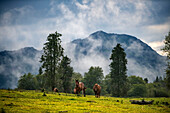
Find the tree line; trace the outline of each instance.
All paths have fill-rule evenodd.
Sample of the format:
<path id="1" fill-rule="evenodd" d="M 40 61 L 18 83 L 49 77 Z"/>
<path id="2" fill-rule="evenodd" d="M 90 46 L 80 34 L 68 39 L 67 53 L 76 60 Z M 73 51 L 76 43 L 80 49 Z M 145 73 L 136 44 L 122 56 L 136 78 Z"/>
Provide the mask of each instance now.
<path id="1" fill-rule="evenodd" d="M 147 78 L 143 79 L 144 78 L 137 76 L 133 75 L 128 77 L 127 76 L 127 81 L 125 89 L 126 93 L 119 95 L 122 97 L 169 97 L 170 95 L 169 90 L 167 90 L 165 79 L 163 79 L 160 77 L 156 77 L 154 82 L 149 84 Z M 96 72 L 98 73 L 98 68 L 101 72 L 102 70 L 102 68 L 98 67 L 90 67 L 89 71 L 85 73 L 84 77 L 80 74 L 81 73 L 73 72 L 69 87 L 68 85 L 67 87 L 67 91 L 64 90 L 62 79 L 58 80 L 59 81 L 57 89 L 61 92 L 73 93 L 73 90 L 75 86 L 75 80 L 78 80 L 84 83 L 87 88 L 86 90 L 86 94 L 90 95 L 94 95 L 92 88 L 93 87 L 95 83 L 99 83 L 102 88 L 101 95 L 106 96 L 118 96 L 115 94 L 112 95 L 112 92 L 116 91 L 111 87 L 111 79 L 110 74 L 109 74 L 104 77 L 103 73 L 98 74 L 92 74 L 92 72 Z M 35 75 L 31 75 L 33 74 L 29 73 L 22 76 L 21 76 L 18 82 L 18 87 L 19 89 L 34 90 L 40 90 L 44 88 L 45 89 L 50 91 L 52 89 L 51 88 L 43 84 L 46 84 L 45 76 L 44 74 L 40 75 L 41 74 Z"/>
<path id="2" fill-rule="evenodd" d="M 95 67 L 91 66 L 88 71 L 84 73 L 84 77 L 80 73 L 74 72 L 73 67 L 71 67 L 71 59 L 67 57 L 69 56 L 64 55 L 64 50 L 61 45 L 61 41 L 60 37 L 63 36 L 59 33 L 55 32 L 56 33 L 51 34 L 47 37 L 47 41 L 44 45 L 43 49 L 44 53 L 41 57 L 40 61 L 42 65 L 39 70 L 39 74 L 37 75 L 32 75 L 31 73 L 25 74 L 21 76 L 18 82 L 18 89 L 22 89 L 32 90 L 39 89 L 53 90 L 56 86 L 60 92 L 69 93 L 73 93 L 73 90 L 75 86 L 75 80 L 78 80 L 83 82 L 87 88 L 86 93 L 90 95 L 94 94 L 92 89 L 95 83 L 97 83 L 101 85 L 102 89 L 101 94 L 106 96 L 127 97 L 137 96 L 138 97 L 168 97 L 170 93 L 168 94 L 169 90 L 167 89 L 170 87 L 166 87 L 169 82 L 167 82 L 169 79 L 169 69 L 168 67 L 166 71 L 167 77 L 163 79 L 158 77 L 156 77 L 154 82 L 152 83 L 148 83 L 148 79 L 146 78 L 142 78 L 134 75 L 128 77 L 127 74 L 127 69 L 126 65 L 127 63 L 126 54 L 124 50 L 119 43 L 113 49 L 110 58 L 111 62 L 109 66 L 110 68 L 110 72 L 108 75 L 104 76 L 103 71 L 101 67 Z M 165 46 L 166 47 L 162 49 L 166 52 L 167 47 Z M 167 41 L 169 45 L 170 39 L 170 38 L 168 38 L 169 42 Z M 166 37 L 170 37 L 170 34 L 169 36 Z"/>

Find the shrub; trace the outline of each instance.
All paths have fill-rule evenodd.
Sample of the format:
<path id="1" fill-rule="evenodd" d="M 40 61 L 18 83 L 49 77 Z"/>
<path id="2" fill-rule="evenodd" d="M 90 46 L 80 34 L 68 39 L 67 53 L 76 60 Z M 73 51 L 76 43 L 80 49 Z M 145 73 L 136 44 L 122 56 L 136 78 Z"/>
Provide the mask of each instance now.
<path id="1" fill-rule="evenodd" d="M 128 96 L 133 97 L 142 97 L 146 96 L 147 92 L 146 86 L 143 84 L 134 84 L 130 90 L 128 92 Z"/>
<path id="2" fill-rule="evenodd" d="M 88 88 L 86 90 L 86 94 L 89 95 L 94 95 L 94 93 L 92 89 Z"/>
<path id="3" fill-rule="evenodd" d="M 158 89 L 154 91 L 155 93 L 155 97 L 169 97 L 168 92 L 167 94 L 166 90 L 160 89 Z"/>
<path id="4" fill-rule="evenodd" d="M 23 74 L 25 75 L 21 76 L 18 82 L 18 89 L 22 89 L 31 90 L 35 90 L 37 86 L 37 80 L 34 75 L 33 75 L 30 73 L 26 74 Z"/>

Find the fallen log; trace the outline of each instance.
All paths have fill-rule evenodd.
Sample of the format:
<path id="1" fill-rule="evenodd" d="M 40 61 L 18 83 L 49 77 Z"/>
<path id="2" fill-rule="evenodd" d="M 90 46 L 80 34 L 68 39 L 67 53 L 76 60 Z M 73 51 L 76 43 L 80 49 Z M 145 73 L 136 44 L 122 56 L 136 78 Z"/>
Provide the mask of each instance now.
<path id="1" fill-rule="evenodd" d="M 130 100 L 131 104 L 135 104 L 144 105 L 151 104 L 155 101 L 153 100 L 149 101 L 141 100 L 142 101 L 138 100 Z"/>

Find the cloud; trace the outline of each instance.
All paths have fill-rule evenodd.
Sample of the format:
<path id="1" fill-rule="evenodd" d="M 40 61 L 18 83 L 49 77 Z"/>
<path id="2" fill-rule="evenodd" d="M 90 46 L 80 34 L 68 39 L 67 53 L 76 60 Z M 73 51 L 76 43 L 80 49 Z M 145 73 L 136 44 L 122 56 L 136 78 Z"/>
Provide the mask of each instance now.
<path id="1" fill-rule="evenodd" d="M 140 57 L 143 52 L 144 47 L 139 43 L 135 41 L 134 41 L 127 47 L 126 51 L 128 52 L 129 51 L 136 51 L 135 54 L 132 54 L 136 57 Z M 130 69 L 131 69 L 131 68 L 130 67 Z"/>
<path id="2" fill-rule="evenodd" d="M 164 41 L 154 41 L 156 42 L 152 42 L 148 44 L 150 46 L 161 55 L 165 56 L 166 54 L 161 50 L 164 46 Z"/>
<path id="3" fill-rule="evenodd" d="M 170 24 L 169 26 L 167 22 L 166 24 L 152 25 L 148 26 L 148 29 L 151 31 L 157 32 L 168 31 L 166 30 L 170 29 Z"/>
<path id="4" fill-rule="evenodd" d="M 162 40 L 161 42 L 157 41 L 156 42 L 152 42 L 148 44 L 154 48 L 163 47 L 164 46 L 164 42 Z"/>
<path id="5" fill-rule="evenodd" d="M 156 75 L 164 77 L 162 78 L 166 77 L 163 75 L 165 75 L 164 70 L 163 71 L 161 65 L 157 65 L 157 70 L 158 70 L 160 71 L 155 71 L 155 69 L 149 68 L 148 68 L 145 66 L 139 65 L 134 59 L 128 58 L 128 63 L 127 67 L 128 69 L 127 73 L 128 75 L 132 75 L 139 76 L 143 78 L 148 78 L 149 82 L 153 82 L 156 78 L 155 74 Z M 158 72 L 160 73 L 157 73 Z"/>
<path id="6" fill-rule="evenodd" d="M 154 7 L 153 1 L 144 1 L 138 0 L 134 2 L 134 0 L 93 0 L 95 1 L 85 0 L 79 1 L 75 0 L 71 2 L 57 1 L 54 0 L 47 4 L 48 9 L 44 10 L 42 14 L 47 13 L 45 18 L 42 16 L 38 17 L 39 13 L 35 7 L 31 6 L 25 6 L 18 8 L 14 8 L 9 10 L 5 12 L 1 15 L 1 20 L 0 22 L 2 26 L 0 28 L 0 38 L 1 42 L 6 42 L 4 43 L 0 43 L 0 50 L 9 49 L 9 50 L 14 49 L 18 49 L 27 46 L 32 46 L 36 48 L 41 49 L 49 33 L 53 33 L 57 31 L 63 34 L 62 41 L 65 43 L 69 42 L 77 38 L 86 38 L 89 34 L 98 30 L 103 30 L 107 32 L 124 33 L 136 36 L 145 41 L 149 43 L 150 42 L 160 40 L 163 35 L 169 30 L 169 23 L 165 23 L 164 25 L 159 25 L 155 24 L 157 18 L 154 18 L 154 15 L 156 15 L 158 9 L 154 10 L 153 5 Z"/>
<path id="7" fill-rule="evenodd" d="M 143 30 L 143 32 L 146 32 L 141 35 L 141 36 L 146 38 L 141 41 L 143 41 L 153 48 L 155 51 L 161 55 L 165 55 L 161 50 L 163 47 L 163 41 L 165 38 L 165 37 L 168 33 L 170 29 L 170 19 L 168 24 L 168 22 L 166 23 L 161 24 L 149 25 L 142 28 L 146 30 Z"/>
<path id="8" fill-rule="evenodd" d="M 34 24 L 32 24 L 32 22 L 34 19 L 34 17 L 30 17 L 34 14 L 34 9 L 30 6 L 26 6 L 19 8 L 15 8 L 8 11 L 4 13 L 1 17 L 0 24 L 1 22 L 0 31 L 0 51 L 5 50 L 3 49 L 10 50 L 14 50 L 22 48 L 26 46 L 30 46 L 37 47 L 40 42 L 40 44 L 46 40 L 44 40 L 42 41 L 42 37 L 44 33 L 41 33 L 42 28 L 42 25 Z M 42 47 L 42 45 L 41 45 L 41 49 Z M 30 24 L 28 24 L 29 22 Z M 39 47 L 38 49 L 40 49 Z M 30 18 L 32 19 L 29 19 Z"/>
<path id="9" fill-rule="evenodd" d="M 72 61 L 71 66 L 73 66 L 74 70 L 74 71 L 79 72 L 83 75 L 84 75 L 84 73 L 88 71 L 91 66 L 97 66 L 102 67 L 103 71 L 105 75 L 109 73 L 109 69 L 108 65 L 110 61 L 101 54 L 96 51 L 97 46 L 98 47 L 101 47 L 102 43 L 102 41 L 100 40 L 95 40 L 90 37 L 86 38 L 88 42 L 90 45 L 90 49 L 88 49 L 87 55 L 81 54 L 81 52 L 86 51 L 84 50 L 88 48 L 80 48 L 80 54 L 76 54 L 79 56 L 75 57 L 76 51 L 76 44 L 72 43 L 65 44 L 64 46 L 65 50 L 65 54 L 68 55 L 69 59 L 70 57 Z"/>
<path id="10" fill-rule="evenodd" d="M 89 68 L 92 66 L 97 66 L 102 67 L 103 71 L 105 75 L 109 73 L 108 63 L 109 61 L 102 56 L 98 54 L 94 54 L 94 53 L 88 56 L 83 56 L 85 55 L 79 56 L 79 59 L 77 60 L 72 59 L 72 63 L 71 65 L 75 68 L 73 69 L 77 72 L 80 72 L 83 76 L 84 74 L 84 72 L 88 72 Z"/>
<path id="11" fill-rule="evenodd" d="M 29 6 L 23 6 L 25 7 L 15 8 L 11 9 L 6 12 L 3 13 L 0 17 L 0 25 L 3 26 L 8 26 L 20 24 L 20 25 L 25 24 L 28 22 L 30 22 L 28 23 L 32 22 L 33 19 L 34 21 L 34 16 L 33 16 L 35 12 L 34 13 L 35 9 L 33 7 Z"/>
<path id="12" fill-rule="evenodd" d="M 125 33 L 136 36 L 143 40 L 147 42 L 151 42 L 156 40 L 160 40 L 161 38 L 160 36 L 164 35 L 168 30 L 169 22 L 165 23 L 166 28 L 165 28 L 160 31 L 156 23 L 155 23 L 157 18 L 154 18 L 157 13 L 153 8 L 153 2 L 151 1 L 142 1 L 138 0 L 134 2 L 133 0 L 111 0 L 107 1 L 99 0 L 95 0 L 90 2 L 88 1 L 80 3 L 81 2 L 75 1 L 72 5 L 76 6 L 77 7 L 77 11 L 72 10 L 68 4 L 64 4 L 64 7 L 66 8 L 68 12 L 73 12 L 71 13 L 66 13 L 63 15 L 69 15 L 73 18 L 67 19 L 69 20 L 65 22 L 68 29 L 64 31 L 63 29 L 63 33 L 67 32 L 71 39 L 73 39 L 77 38 L 76 34 L 73 32 L 76 31 L 79 33 L 78 38 L 84 38 L 88 36 L 85 34 L 89 34 L 95 31 L 100 29 L 104 30 L 108 32 Z M 152 29 L 154 28 L 159 30 L 159 32 L 158 32 Z M 68 31 L 74 31 L 69 33 L 68 32 Z M 59 4 L 59 5 L 63 5 L 63 4 Z"/>
<path id="13" fill-rule="evenodd" d="M 83 4 L 81 4 L 78 2 L 76 2 L 75 5 L 81 10 L 88 10 L 89 8 L 87 4 L 86 3 L 88 2 L 83 2 Z"/>

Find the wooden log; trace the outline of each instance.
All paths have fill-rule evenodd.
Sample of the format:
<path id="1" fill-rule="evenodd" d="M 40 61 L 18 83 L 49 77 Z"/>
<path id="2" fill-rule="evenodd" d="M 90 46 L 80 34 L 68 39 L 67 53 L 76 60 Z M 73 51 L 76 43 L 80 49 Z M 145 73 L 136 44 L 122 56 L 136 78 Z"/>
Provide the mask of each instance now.
<path id="1" fill-rule="evenodd" d="M 135 104 L 144 105 L 151 104 L 155 101 L 153 100 L 149 101 L 141 100 L 143 101 L 137 100 L 130 100 L 131 104 Z"/>

